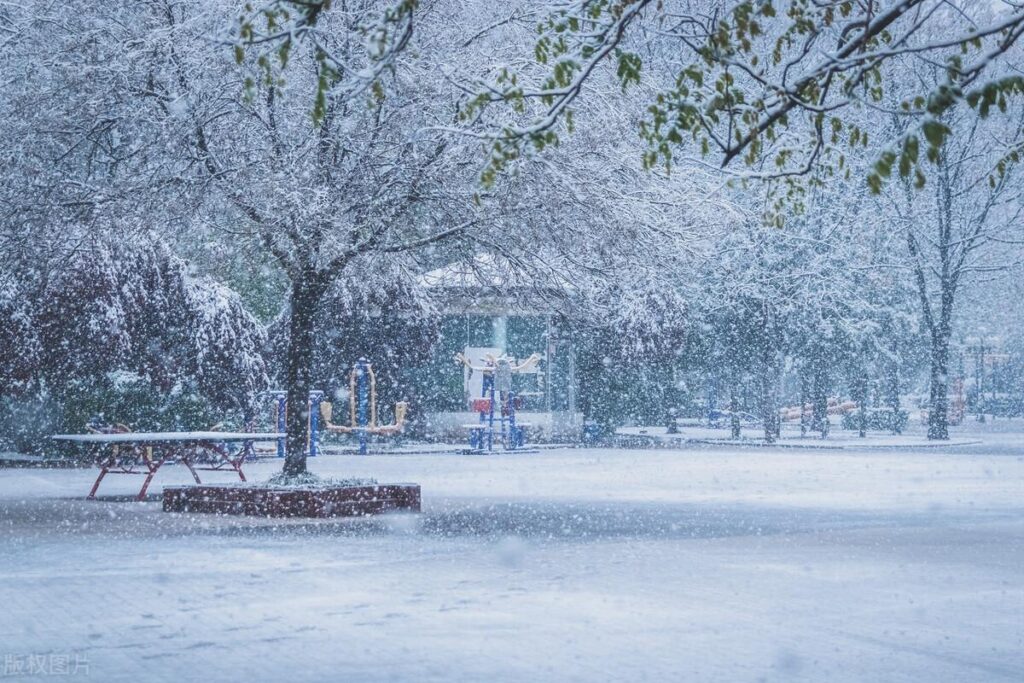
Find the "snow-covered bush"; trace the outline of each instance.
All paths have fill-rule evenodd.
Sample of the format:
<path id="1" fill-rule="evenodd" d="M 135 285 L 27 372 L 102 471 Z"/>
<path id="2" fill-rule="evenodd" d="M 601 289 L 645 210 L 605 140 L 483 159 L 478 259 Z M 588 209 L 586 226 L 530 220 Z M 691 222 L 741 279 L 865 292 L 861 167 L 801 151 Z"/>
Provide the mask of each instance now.
<path id="1" fill-rule="evenodd" d="M 24 266 L 5 273 L 0 291 L 0 308 L 7 323 L 3 328 L 4 368 L 0 381 L 0 438 L 19 450 L 40 451 L 46 443 L 44 436 L 55 431 L 82 431 L 87 420 L 101 413 L 106 421 L 125 423 L 137 429 L 204 429 L 224 420 L 240 425 L 252 408 L 255 393 L 267 386 L 266 366 L 262 353 L 266 338 L 264 329 L 245 309 L 238 294 L 207 278 L 198 276 L 159 239 L 146 235 L 116 244 L 92 238 L 67 255 L 58 268 L 45 271 Z"/>

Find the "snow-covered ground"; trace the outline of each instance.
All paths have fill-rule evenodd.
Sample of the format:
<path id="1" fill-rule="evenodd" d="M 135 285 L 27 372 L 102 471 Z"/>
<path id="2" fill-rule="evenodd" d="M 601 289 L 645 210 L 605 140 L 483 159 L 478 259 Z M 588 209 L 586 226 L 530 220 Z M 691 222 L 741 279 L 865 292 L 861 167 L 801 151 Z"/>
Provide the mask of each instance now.
<path id="1" fill-rule="evenodd" d="M 478 456 L 449 455 L 325 456 L 310 462 L 317 473 L 422 483 L 424 514 L 335 521 L 280 521 L 164 514 L 157 502 L 81 501 L 95 474 L 92 470 L 0 470 L 0 680 L 34 662 L 50 673 L 67 662 L 97 681 L 479 681 L 651 680 L 662 681 L 1024 681 L 1024 446 L 1019 432 L 1004 432 L 985 445 L 896 451 L 688 448 L 684 450 L 548 450 L 533 454 Z M 112 497 L 137 491 L 138 477 L 109 477 L 100 492 Z M 190 480 L 183 467 L 161 470 L 152 488 Z M 272 459 L 248 466 L 252 479 L 270 476 L 280 464 Z"/>
<path id="2" fill-rule="evenodd" d="M 972 414 L 963 423 L 950 428 L 950 439 L 946 441 L 930 441 L 927 437 L 926 425 L 919 420 L 912 420 L 901 434 L 895 435 L 885 431 L 870 430 L 863 437 L 834 423 L 829 434 L 824 440 L 814 431 L 801 435 L 799 425 L 792 422 L 782 423 L 778 445 L 790 448 L 832 449 L 923 448 L 971 445 L 1017 444 L 1024 440 L 1024 420 L 1017 418 L 989 418 L 986 423 L 978 423 Z M 628 426 L 615 429 L 616 437 L 631 444 L 697 444 L 734 445 L 763 445 L 763 428 L 760 423 L 742 423 L 739 441 L 731 438 L 729 422 L 721 421 L 717 427 L 710 427 L 705 422 L 694 419 L 679 419 L 677 432 L 670 434 L 665 426 Z"/>
<path id="3" fill-rule="evenodd" d="M 965 436 L 951 437 L 947 442 L 929 441 L 923 431 L 919 433 L 912 432 L 896 435 L 871 431 L 862 438 L 856 432 L 837 430 L 824 439 L 813 433 L 801 436 L 798 430 L 787 424 L 776 444 L 788 448 L 834 449 L 913 448 L 948 447 L 983 443 L 982 439 Z M 622 440 L 656 444 L 667 443 L 680 445 L 691 444 L 708 444 L 760 446 L 764 444 L 763 430 L 759 425 L 745 425 L 738 440 L 731 437 L 728 427 L 689 426 L 680 427 L 675 433 L 669 433 L 667 428 L 659 426 L 622 427 L 615 430 L 615 435 Z"/>

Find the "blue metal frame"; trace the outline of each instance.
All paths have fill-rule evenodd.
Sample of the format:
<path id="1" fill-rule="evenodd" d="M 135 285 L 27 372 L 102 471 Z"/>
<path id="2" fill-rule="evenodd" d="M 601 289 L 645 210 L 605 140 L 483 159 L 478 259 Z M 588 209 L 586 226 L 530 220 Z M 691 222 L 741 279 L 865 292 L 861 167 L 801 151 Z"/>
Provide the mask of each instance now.
<path id="1" fill-rule="evenodd" d="M 365 429 L 369 426 L 370 406 L 370 362 L 366 359 L 361 357 L 353 367 L 353 371 L 356 372 L 356 413 L 359 441 L 359 454 L 368 454 L 368 433 Z M 308 440 L 307 457 L 315 457 L 319 455 L 320 427 L 320 407 L 325 397 L 325 392 L 317 390 L 311 390 L 307 404 L 308 414 Z M 276 414 L 277 432 L 283 434 L 287 433 L 287 391 L 269 391 L 269 395 L 273 397 L 276 405 Z M 277 440 L 277 457 L 284 458 L 286 454 L 286 437 Z"/>
<path id="2" fill-rule="evenodd" d="M 310 392 L 307 406 L 308 412 L 308 441 L 307 456 L 316 457 L 319 453 L 319 427 L 320 405 L 325 396 L 324 392 L 315 390 Z M 283 434 L 287 433 L 287 391 L 270 391 L 276 405 L 276 425 L 278 433 Z M 277 457 L 284 458 L 286 454 L 286 438 L 282 437 L 277 440 Z"/>
<path id="3" fill-rule="evenodd" d="M 307 456 L 314 457 L 318 456 L 319 434 L 319 427 L 320 405 L 324 398 L 324 391 L 314 390 L 310 392 L 308 404 L 309 416 L 308 421 L 309 439 Z"/>
<path id="4" fill-rule="evenodd" d="M 508 394 L 508 406 L 509 426 L 507 446 L 509 450 L 515 450 L 523 445 L 523 430 L 516 425 L 516 413 L 515 400 L 516 396 L 514 391 L 510 390 Z"/>
<path id="5" fill-rule="evenodd" d="M 488 399 L 489 406 L 488 410 L 479 412 L 479 428 L 470 430 L 469 439 L 469 445 L 472 450 L 492 452 L 494 443 L 495 429 L 495 410 L 499 396 L 495 386 L 494 372 L 485 372 L 482 377 L 482 387 L 481 398 Z M 503 446 L 508 450 L 515 450 L 523 447 L 525 443 L 525 431 L 516 424 L 515 391 L 509 391 L 507 395 L 508 407 L 508 420 L 506 432 L 506 417 L 504 413 L 499 413 L 498 420 L 499 433 Z"/>
<path id="6" fill-rule="evenodd" d="M 370 406 L 370 362 L 365 358 L 360 358 L 352 368 L 356 375 L 356 412 L 359 440 L 359 452 L 362 456 L 368 453 L 368 433 L 366 429 L 368 427 Z"/>
<path id="7" fill-rule="evenodd" d="M 285 434 L 287 430 L 286 420 L 287 400 L 287 393 L 283 391 L 271 392 L 276 401 L 277 431 L 280 434 Z M 277 457 L 284 458 L 286 453 L 286 440 L 284 436 L 277 440 Z"/>

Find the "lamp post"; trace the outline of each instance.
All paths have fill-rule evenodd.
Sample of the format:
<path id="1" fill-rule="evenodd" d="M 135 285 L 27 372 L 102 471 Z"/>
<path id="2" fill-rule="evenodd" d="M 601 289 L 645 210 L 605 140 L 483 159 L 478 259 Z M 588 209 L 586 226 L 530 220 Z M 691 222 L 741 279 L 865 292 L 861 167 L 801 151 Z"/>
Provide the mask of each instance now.
<path id="1" fill-rule="evenodd" d="M 998 336 L 991 336 L 988 343 L 989 349 L 989 364 L 992 368 L 990 374 L 988 383 L 990 394 L 992 401 L 992 412 L 991 416 L 994 421 L 1000 405 L 998 393 L 1000 386 L 1000 376 L 997 371 L 1001 364 L 1007 359 L 1007 355 L 1002 352 L 1004 346 L 1002 337 Z"/>
<path id="2" fill-rule="evenodd" d="M 979 328 L 980 335 L 976 338 L 970 338 L 966 341 L 973 356 L 974 373 L 975 409 L 977 422 L 986 423 L 985 402 L 985 364 L 987 344 L 984 327 Z"/>
<path id="3" fill-rule="evenodd" d="M 984 370 L 985 342 L 984 337 L 980 337 L 977 348 L 976 371 L 976 401 L 977 421 L 984 424 L 986 420 L 984 406 Z"/>

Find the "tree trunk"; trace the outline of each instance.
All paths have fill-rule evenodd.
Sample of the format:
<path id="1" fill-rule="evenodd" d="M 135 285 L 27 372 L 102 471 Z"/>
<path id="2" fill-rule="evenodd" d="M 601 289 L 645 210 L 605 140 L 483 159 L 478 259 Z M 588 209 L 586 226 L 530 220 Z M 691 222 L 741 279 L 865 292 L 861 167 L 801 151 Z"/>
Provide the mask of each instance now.
<path id="1" fill-rule="evenodd" d="M 894 361 L 889 364 L 889 373 L 887 385 L 888 390 L 887 395 L 887 400 L 888 406 L 892 413 L 892 430 L 893 434 L 900 434 L 902 430 L 900 426 L 900 384 L 899 365 Z"/>
<path id="2" fill-rule="evenodd" d="M 869 380 L 865 371 L 858 376 L 856 383 L 856 395 L 855 400 L 858 406 L 858 436 L 865 439 L 867 428 L 867 405 Z"/>
<path id="3" fill-rule="evenodd" d="M 801 369 L 799 377 L 800 388 L 799 399 L 799 403 L 800 415 L 799 419 L 800 425 L 800 434 L 801 438 L 806 437 L 808 429 L 808 415 L 806 410 L 809 398 L 808 385 L 806 373 L 806 369 Z"/>
<path id="4" fill-rule="evenodd" d="M 940 325 L 939 329 L 932 336 L 930 375 L 930 394 L 927 438 L 931 440 L 945 440 L 949 439 L 948 428 L 948 369 L 949 347 L 949 327 Z"/>
<path id="5" fill-rule="evenodd" d="M 679 430 L 676 419 L 678 414 L 679 396 L 674 368 L 671 372 L 672 378 L 671 384 L 662 388 L 662 406 L 664 406 L 664 418 L 668 434 L 677 434 Z"/>
<path id="6" fill-rule="evenodd" d="M 779 430 L 778 426 L 779 414 L 778 400 L 775 389 L 777 385 L 772 366 L 770 365 L 762 368 L 761 389 L 761 408 L 765 442 L 769 444 L 775 443 Z"/>
<path id="7" fill-rule="evenodd" d="M 707 426 L 710 428 L 715 426 L 715 421 L 712 417 L 713 412 L 717 407 L 718 375 L 712 375 L 711 381 L 709 382 L 707 392 L 707 409 L 706 413 L 707 417 Z"/>
<path id="8" fill-rule="evenodd" d="M 816 359 L 813 371 L 811 393 L 812 410 L 811 425 L 811 430 L 820 432 L 821 438 L 827 438 L 829 430 L 828 403 L 827 381 L 821 359 Z"/>
<path id="9" fill-rule="evenodd" d="M 737 383 L 735 379 L 731 382 L 730 391 L 730 418 L 731 438 L 736 439 L 741 438 L 741 425 L 738 413 L 739 409 L 739 399 Z"/>
<path id="10" fill-rule="evenodd" d="M 286 456 L 283 471 L 288 477 L 306 473 L 306 463 L 309 415 L 308 410 L 309 393 L 312 388 L 312 371 L 315 334 L 314 322 L 323 292 L 315 273 L 305 273 L 294 280 L 291 293 L 291 312 L 287 353 L 287 372 L 285 389 L 287 393 Z"/>
<path id="11" fill-rule="evenodd" d="M 779 381 L 779 374 L 775 343 L 775 329 L 771 306 L 762 302 L 760 360 L 760 403 L 765 443 L 774 444 L 779 433 L 779 410 L 777 389 Z"/>
<path id="12" fill-rule="evenodd" d="M 983 338 L 979 343 L 977 357 L 975 365 L 976 370 L 975 373 L 976 378 L 975 387 L 976 398 L 975 403 L 975 408 L 978 423 L 985 423 L 986 419 L 985 410 L 984 383 L 985 383 L 984 368 L 985 347 Z"/>

